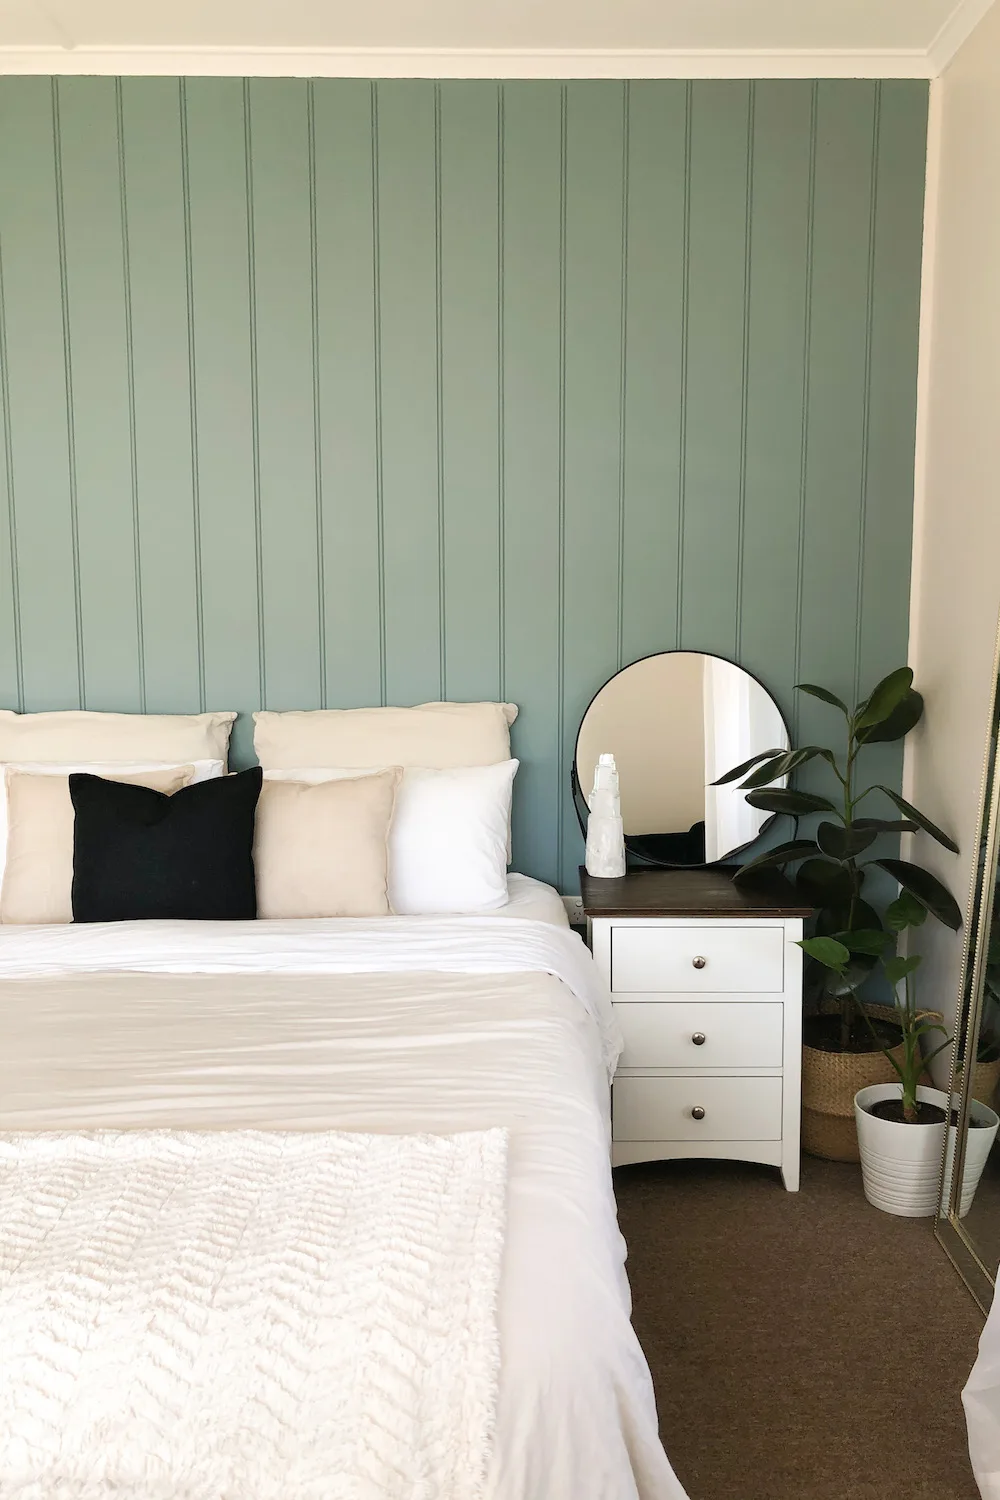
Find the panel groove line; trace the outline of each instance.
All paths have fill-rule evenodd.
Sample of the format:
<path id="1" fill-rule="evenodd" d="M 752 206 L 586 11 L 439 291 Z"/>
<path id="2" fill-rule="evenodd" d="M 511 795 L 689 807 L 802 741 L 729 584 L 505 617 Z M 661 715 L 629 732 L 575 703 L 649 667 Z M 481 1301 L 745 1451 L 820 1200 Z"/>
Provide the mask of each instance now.
<path id="1" fill-rule="evenodd" d="M 319 629 L 318 660 L 318 694 L 320 707 L 327 708 L 327 635 L 324 520 L 324 486 L 322 436 L 322 404 L 320 358 L 318 231 L 315 93 L 314 80 L 308 80 L 306 96 L 308 156 L 309 213 L 309 244 L 312 377 L 312 409 L 316 556 L 317 614 Z"/>
<path id="2" fill-rule="evenodd" d="M 259 694 L 262 705 L 267 705 L 266 637 L 263 533 L 260 450 L 258 338 L 253 169 L 251 80 L 244 79 L 242 93 L 244 136 L 244 166 L 246 190 L 247 262 L 249 297 L 249 324 L 248 328 L 251 410 L 254 532 L 256 568 L 257 636 Z"/>
<path id="3" fill-rule="evenodd" d="M 126 179 L 122 79 L 115 79 L 115 109 L 117 136 L 124 300 L 124 311 L 128 400 L 129 457 L 132 511 L 138 682 L 140 711 L 145 713 L 147 706 L 142 588 L 142 561 L 137 442 L 135 366 L 132 310 L 131 265 L 128 226 L 128 200 Z"/>
<path id="4" fill-rule="evenodd" d="M 384 469 L 383 442 L 381 263 L 382 256 L 380 223 L 379 164 L 379 84 L 373 80 L 370 87 L 371 115 L 372 216 L 373 236 L 374 382 L 374 402 L 376 492 L 380 702 L 384 706 L 387 701 L 387 651 L 386 628 Z"/>
<path id="5" fill-rule="evenodd" d="M 625 531 L 626 527 L 626 464 L 627 458 L 628 282 L 629 198 L 630 130 L 630 82 L 625 80 L 622 92 L 622 180 L 621 203 L 621 281 L 620 316 L 618 474 L 617 599 L 617 625 L 616 658 L 619 670 L 624 664 Z"/>
<path id="6" fill-rule="evenodd" d="M 503 82 L 498 82 L 497 87 L 497 323 L 497 573 L 498 686 L 501 700 L 506 700 L 506 640 L 505 621 L 507 604 L 506 589 L 506 484 L 504 435 L 505 423 L 505 326 L 504 281 L 505 261 L 504 244 L 505 200 L 505 93 Z"/>
<path id="7" fill-rule="evenodd" d="M 59 80 L 55 77 L 50 81 L 51 95 L 56 217 L 64 364 L 65 408 L 71 548 L 73 564 L 73 597 L 76 627 L 76 650 L 79 708 L 87 708 L 82 598 L 75 428 L 74 389 L 73 378 L 63 180 Z"/>
<path id="8" fill-rule="evenodd" d="M 736 618 L 735 657 L 741 659 L 743 645 L 743 609 L 747 484 L 747 462 L 749 407 L 749 378 L 751 323 L 752 229 L 753 212 L 756 81 L 752 79 L 748 84 L 745 207 L 744 270 L 743 276 L 742 383 L 740 421 L 739 497 L 738 502 L 738 556 L 736 586 Z"/>
<path id="9" fill-rule="evenodd" d="M 5 495 L 10 593 L 10 608 L 17 711 L 24 712 L 24 676 L 21 615 L 17 544 L 17 518 L 16 514 L 10 391 L 10 381 L 7 345 L 3 239 L 0 234 L 0 417 L 3 427 Z"/>
<path id="10" fill-rule="evenodd" d="M 199 710 L 205 712 L 207 705 L 205 659 L 205 623 L 200 505 L 200 470 L 199 457 L 197 365 L 192 244 L 190 162 L 188 134 L 188 114 L 186 80 L 181 78 L 178 83 L 183 222 L 189 397 L 189 421 L 191 452 L 191 506 L 193 533 L 198 684 Z"/>
<path id="11" fill-rule="evenodd" d="M 520 705 L 511 750 L 521 760 L 513 818 L 515 867 L 572 891 L 582 849 L 568 788 L 578 714 L 615 667 L 660 649 L 732 651 L 771 688 L 799 738 L 828 738 L 827 710 L 793 691 L 803 676 L 849 696 L 902 659 L 907 629 L 927 85 L 909 80 L 662 80 L 2 79 L 0 101 L 0 699 L 16 709 L 238 710 L 232 765 L 251 764 L 253 710 L 504 697 Z M 889 747 L 881 778 L 898 786 L 900 759 Z"/>
<path id="12" fill-rule="evenodd" d="M 675 646 L 682 649 L 686 644 L 683 637 L 687 430 L 687 383 L 689 339 L 691 219 L 691 178 L 694 83 L 688 80 L 685 84 L 683 232 L 682 288 L 681 295 L 682 313 L 680 355 L 680 395 L 677 414 L 678 432 L 678 461 L 677 480 L 678 502 L 678 527 L 676 561 L 676 605 Z"/>
<path id="13" fill-rule="evenodd" d="M 797 559 L 794 663 L 793 679 L 796 685 L 801 679 L 803 591 L 805 549 L 805 529 L 808 471 L 809 398 L 810 392 L 813 264 L 818 122 L 818 83 L 811 84 L 810 110 L 807 224 L 805 254 L 805 282 L 802 363 L 801 437 L 800 448 L 797 525 Z M 792 724 L 794 739 L 799 738 L 800 695 L 795 693 L 792 705 Z"/>
<path id="14" fill-rule="evenodd" d="M 855 637 L 854 692 L 856 702 L 862 693 L 861 669 L 863 648 L 864 596 L 863 583 L 867 535 L 868 467 L 871 412 L 871 388 L 878 193 L 878 175 L 881 105 L 881 84 L 876 81 L 872 123 L 870 203 L 869 209 L 864 372 L 864 385 L 860 444 L 861 452 L 860 505 L 857 569 L 857 612 Z"/>

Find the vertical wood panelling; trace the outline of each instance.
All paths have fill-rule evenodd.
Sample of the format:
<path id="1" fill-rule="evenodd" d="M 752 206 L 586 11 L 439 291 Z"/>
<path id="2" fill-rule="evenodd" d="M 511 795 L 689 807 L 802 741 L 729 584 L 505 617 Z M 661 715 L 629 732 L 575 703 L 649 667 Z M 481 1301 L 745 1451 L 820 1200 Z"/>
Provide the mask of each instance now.
<path id="1" fill-rule="evenodd" d="M 444 599 L 445 689 L 455 699 L 496 698 L 500 691 L 499 547 L 500 543 L 498 359 L 498 174 L 499 90 L 463 81 L 442 84 L 440 100 L 441 175 L 440 285 L 441 291 L 441 478 Z"/>
<path id="2" fill-rule="evenodd" d="M 248 116 L 253 213 L 254 323 L 252 331 L 256 366 L 262 597 L 267 706 L 273 709 L 318 706 L 321 696 L 319 633 L 319 574 L 317 548 L 317 488 L 313 369 L 312 215 L 307 84 L 297 80 L 253 81 L 249 87 Z"/>
<path id="3" fill-rule="evenodd" d="M 381 389 L 386 689 L 388 702 L 432 700 L 441 696 L 443 614 L 441 512 L 438 427 L 441 416 L 438 402 L 440 323 L 437 268 L 440 183 L 440 146 L 435 83 L 407 80 L 397 85 L 378 85 L 378 167 Z"/>
<path id="4" fill-rule="evenodd" d="M 619 663 L 676 644 L 737 655 L 792 709 L 794 680 L 813 677 L 848 695 L 906 654 L 926 85 L 903 82 L 469 82 L 5 78 L 0 91 L 0 701 L 15 707 L 240 708 L 233 761 L 252 759 L 252 708 L 506 697 L 521 706 L 513 745 L 522 762 L 514 815 L 516 865 L 572 888 L 581 848 L 566 786 L 576 721 L 592 693 Z M 800 733 L 829 732 L 821 706 L 802 705 Z M 899 756 L 888 749 L 882 774 L 898 778 Z"/>
<path id="5" fill-rule="evenodd" d="M 621 655 L 623 663 L 675 644 L 680 506 L 680 418 L 683 383 L 684 328 L 686 156 L 689 85 L 679 82 L 663 85 L 646 81 L 630 84 L 625 305 L 623 480 L 624 517 L 621 598 Z"/>
<path id="6" fill-rule="evenodd" d="M 716 80 L 695 88 L 691 129 L 690 166 L 690 275 L 688 299 L 685 469 L 680 646 L 711 650 L 728 657 L 735 654 L 739 605 L 739 559 L 743 525 L 742 442 L 747 269 L 751 187 L 751 113 L 755 85 Z M 699 587 L 694 581 L 712 579 L 711 588 Z"/>
<path id="7" fill-rule="evenodd" d="M 521 761 L 513 817 L 515 857 L 545 880 L 557 881 L 557 833 L 559 808 L 568 769 L 560 762 L 558 747 L 561 447 L 560 443 L 561 299 L 561 134 L 564 87 L 513 81 L 503 85 L 503 339 L 505 543 L 505 697 L 520 706 L 515 745 Z"/>
<path id="8" fill-rule="evenodd" d="M 811 82 L 759 82 L 755 85 L 751 220 L 743 500 L 737 652 L 739 659 L 789 701 L 795 680 L 798 592 L 799 522 L 805 350 L 810 242 L 813 88 Z"/>
<path id="9" fill-rule="evenodd" d="M 123 80 L 121 84 L 122 183 L 130 312 L 139 580 L 142 617 L 142 660 L 146 707 L 151 711 L 179 711 L 201 700 L 201 647 L 198 539 L 193 472 L 192 388 L 189 337 L 180 85 L 175 79 Z"/>
<path id="10" fill-rule="evenodd" d="M 9 423 L 14 493 L 12 509 L 16 535 L 25 709 L 33 710 L 79 706 L 83 698 L 82 653 L 77 614 L 76 524 L 70 472 L 66 341 L 64 331 L 52 81 L 44 78 L 4 79 L 0 117 L 0 252 L 2 256 Z"/>
<path id="11" fill-rule="evenodd" d="M 247 189 L 247 146 L 243 83 L 238 80 L 193 79 L 184 81 L 184 145 L 189 225 L 190 317 L 196 387 L 194 405 L 206 704 L 219 709 L 262 703 L 266 695 L 259 545 L 260 513 L 251 324 L 252 249 Z M 252 726 L 241 721 L 234 756 L 251 754 Z"/>
<path id="12" fill-rule="evenodd" d="M 334 89 L 316 84 L 312 97 L 313 170 L 315 178 L 316 396 L 318 413 L 325 677 L 324 700 L 330 706 L 377 705 L 383 697 L 381 547 L 381 479 L 378 455 L 379 409 L 376 368 L 375 204 L 373 194 L 373 84 L 347 80 Z"/>
<path id="13" fill-rule="evenodd" d="M 591 695 L 589 682 L 611 675 L 618 663 L 621 520 L 621 393 L 623 349 L 622 311 L 626 265 L 627 198 L 625 173 L 627 85 L 617 82 L 574 83 L 568 86 L 565 140 L 565 424 L 564 585 L 560 764 L 565 766 L 572 754 L 577 726 Z M 572 882 L 580 860 L 568 780 L 564 776 L 560 806 L 560 881 Z"/>
<path id="14" fill-rule="evenodd" d="M 125 253 L 115 79 L 69 78 L 57 81 L 56 94 L 65 267 L 66 320 L 73 405 L 73 449 L 78 537 L 78 568 L 86 707 L 98 704 L 124 711 L 138 711 L 143 702 L 141 608 L 137 562 L 137 498 L 133 485 L 133 428 L 130 369 L 130 308 L 124 283 Z"/>
<path id="15" fill-rule="evenodd" d="M 864 443 L 866 422 L 870 244 L 872 231 L 873 147 L 877 118 L 878 84 L 863 82 L 836 87 L 819 83 L 813 250 L 805 521 L 800 638 L 800 670 L 805 680 L 822 682 L 847 699 L 856 691 L 855 624 L 858 617 L 858 553 L 867 496 L 864 487 Z M 822 722 L 814 705 L 801 704 L 802 726 Z"/>

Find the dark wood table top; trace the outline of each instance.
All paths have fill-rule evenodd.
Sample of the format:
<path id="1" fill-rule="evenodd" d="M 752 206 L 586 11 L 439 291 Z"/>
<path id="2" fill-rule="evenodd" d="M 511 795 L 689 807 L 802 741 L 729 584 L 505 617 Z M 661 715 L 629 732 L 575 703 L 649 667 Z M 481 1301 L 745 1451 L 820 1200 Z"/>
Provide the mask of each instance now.
<path id="1" fill-rule="evenodd" d="M 593 877 L 580 867 L 581 895 L 586 916 L 597 917 L 809 917 L 813 909 L 781 874 L 766 871 L 738 883 L 732 879 L 736 866 L 701 869 L 652 869 L 631 872 L 620 878 L 608 879 Z"/>

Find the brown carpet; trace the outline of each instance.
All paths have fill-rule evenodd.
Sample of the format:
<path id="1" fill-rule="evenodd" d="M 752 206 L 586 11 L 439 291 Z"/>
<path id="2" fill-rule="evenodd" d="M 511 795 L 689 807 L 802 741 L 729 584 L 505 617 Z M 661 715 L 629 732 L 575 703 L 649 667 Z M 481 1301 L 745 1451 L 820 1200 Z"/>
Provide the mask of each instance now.
<path id="1" fill-rule="evenodd" d="M 902 1220 L 870 1208 L 862 1196 L 859 1168 L 805 1159 L 801 1193 L 785 1194 L 775 1170 L 735 1163 L 676 1162 L 618 1169 L 615 1174 L 621 1227 L 628 1243 L 635 1326 L 652 1371 L 664 1444 L 691 1500 L 979 1500 L 968 1458 L 960 1393 L 975 1357 L 982 1318 L 925 1221 Z"/>

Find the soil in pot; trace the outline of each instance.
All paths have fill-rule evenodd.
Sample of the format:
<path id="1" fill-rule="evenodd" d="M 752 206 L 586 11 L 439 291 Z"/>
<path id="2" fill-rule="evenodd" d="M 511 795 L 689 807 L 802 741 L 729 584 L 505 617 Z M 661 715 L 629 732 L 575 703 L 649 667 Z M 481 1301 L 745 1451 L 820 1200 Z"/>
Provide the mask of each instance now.
<path id="1" fill-rule="evenodd" d="M 944 1109 L 930 1102 L 919 1101 L 917 1105 L 917 1116 L 915 1120 L 906 1120 L 901 1099 L 886 1099 L 865 1107 L 868 1114 L 897 1123 L 918 1124 L 939 1124 L 946 1118 Z M 969 1124 L 972 1129 L 989 1128 L 989 1121 L 973 1117 L 970 1112 Z M 951 1109 L 949 1124 L 955 1128 L 958 1124 L 958 1110 Z"/>
<path id="2" fill-rule="evenodd" d="M 886 1099 L 867 1106 L 867 1112 L 876 1117 L 898 1123 L 908 1123 L 924 1125 L 940 1123 L 945 1120 L 945 1110 L 934 1104 L 922 1100 L 916 1104 L 916 1120 L 906 1120 L 901 1099 Z"/>
<path id="3" fill-rule="evenodd" d="M 860 1054 L 879 1052 L 885 1047 L 893 1048 L 899 1045 L 902 1039 L 901 1027 L 890 1021 L 872 1015 L 870 1027 L 861 1017 L 852 1020 L 845 1048 L 843 1041 L 841 1017 L 839 1013 L 808 1016 L 803 1019 L 803 1043 L 823 1052 Z"/>

